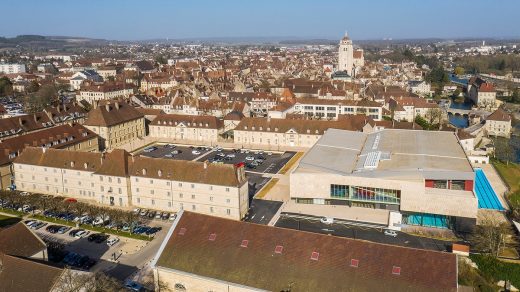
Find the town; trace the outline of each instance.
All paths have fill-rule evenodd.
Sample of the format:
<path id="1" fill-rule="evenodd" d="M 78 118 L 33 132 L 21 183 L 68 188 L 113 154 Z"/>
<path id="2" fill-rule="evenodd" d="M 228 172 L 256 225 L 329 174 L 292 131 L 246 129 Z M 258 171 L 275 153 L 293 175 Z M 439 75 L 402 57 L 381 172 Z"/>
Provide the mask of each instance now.
<path id="1" fill-rule="evenodd" d="M 290 40 L 247 42 L 176 40 L 127 41 L 34 35 L 0 37 L 0 291 L 497 291 L 517 291 L 520 287 L 520 100 L 520 38 L 365 40 L 356 31 L 348 31 L 333 40 Z"/>

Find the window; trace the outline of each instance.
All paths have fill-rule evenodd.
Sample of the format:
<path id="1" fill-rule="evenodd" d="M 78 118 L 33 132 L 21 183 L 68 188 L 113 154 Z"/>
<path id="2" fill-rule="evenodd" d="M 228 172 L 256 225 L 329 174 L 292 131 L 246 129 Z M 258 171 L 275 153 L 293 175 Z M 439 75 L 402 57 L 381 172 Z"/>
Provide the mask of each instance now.
<path id="1" fill-rule="evenodd" d="M 140 198 L 136 198 L 138 204 L 139 202 L 140 204 Z"/>
<path id="2" fill-rule="evenodd" d="M 465 181 L 463 180 L 455 180 L 451 181 L 451 189 L 454 190 L 464 190 L 465 188 Z"/>
<path id="3" fill-rule="evenodd" d="M 230 188 L 226 188 L 226 192 L 229 192 L 230 190 Z"/>
<path id="4" fill-rule="evenodd" d="M 196 205 L 192 205 L 192 210 L 195 211 L 196 209 Z"/>
<path id="5" fill-rule="evenodd" d="M 193 184 L 191 184 L 191 188 L 195 188 L 195 185 Z"/>
<path id="6" fill-rule="evenodd" d="M 434 180 L 433 183 L 433 187 L 435 188 L 446 189 L 447 187 L 447 181 L 445 180 Z"/>
<path id="7" fill-rule="evenodd" d="M 230 215 L 231 213 L 230 209 L 227 209 L 226 211 L 227 215 Z"/>
<path id="8" fill-rule="evenodd" d="M 213 198 L 214 197 L 210 196 L 210 201 L 213 202 Z"/>
<path id="9" fill-rule="evenodd" d="M 346 185 L 339 185 L 331 184 L 330 187 L 330 196 L 333 198 L 346 198 L 347 196 L 348 191 L 349 187 Z"/>
<path id="10" fill-rule="evenodd" d="M 172 203 L 170 202 L 168 202 L 168 207 L 171 207 L 172 205 Z"/>
<path id="11" fill-rule="evenodd" d="M 227 201 L 225 202 L 230 203 L 230 199 L 229 198 L 225 200 Z"/>
<path id="12" fill-rule="evenodd" d="M 213 213 L 214 213 L 214 208 L 212 207 L 210 207 L 210 212 Z"/>
<path id="13" fill-rule="evenodd" d="M 179 198 L 183 198 L 183 193 L 179 193 Z"/>
<path id="14" fill-rule="evenodd" d="M 153 205 L 155 205 L 155 200 L 153 198 L 151 201 L 152 206 Z"/>

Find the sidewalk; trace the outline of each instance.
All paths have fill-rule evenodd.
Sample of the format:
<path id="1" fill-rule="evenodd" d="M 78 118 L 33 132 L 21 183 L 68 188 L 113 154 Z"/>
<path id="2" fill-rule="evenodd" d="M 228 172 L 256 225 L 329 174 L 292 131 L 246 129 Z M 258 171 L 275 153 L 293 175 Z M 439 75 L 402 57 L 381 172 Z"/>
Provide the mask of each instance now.
<path id="1" fill-rule="evenodd" d="M 505 198 L 505 196 L 508 190 L 508 188 L 504 183 L 500 176 L 495 169 L 492 164 L 482 164 L 484 165 L 480 165 L 480 167 L 484 172 L 486 176 L 502 205 L 506 210 L 509 210 L 509 207 Z"/>

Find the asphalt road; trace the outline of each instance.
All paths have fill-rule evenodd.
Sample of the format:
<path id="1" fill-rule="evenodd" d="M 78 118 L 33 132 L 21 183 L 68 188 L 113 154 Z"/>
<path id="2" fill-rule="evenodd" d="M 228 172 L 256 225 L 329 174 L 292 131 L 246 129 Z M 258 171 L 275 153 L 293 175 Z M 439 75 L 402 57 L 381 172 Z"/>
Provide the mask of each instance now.
<path id="1" fill-rule="evenodd" d="M 329 225 L 321 223 L 318 218 L 314 220 L 304 219 L 298 219 L 291 217 L 287 217 L 282 214 L 281 218 L 276 222 L 275 226 L 280 227 L 301 230 L 318 233 L 335 235 L 336 236 L 365 240 L 379 243 L 431 250 L 442 251 L 447 251 L 451 245 L 451 242 L 422 237 L 414 236 L 403 232 L 399 232 L 397 237 L 386 236 L 381 229 L 366 227 L 361 227 L 338 223 L 329 224 Z"/>
<path id="2" fill-rule="evenodd" d="M 249 212 L 244 221 L 254 223 L 267 225 L 282 205 L 282 202 L 276 201 L 272 201 L 256 199 L 253 199 L 250 208 Z"/>

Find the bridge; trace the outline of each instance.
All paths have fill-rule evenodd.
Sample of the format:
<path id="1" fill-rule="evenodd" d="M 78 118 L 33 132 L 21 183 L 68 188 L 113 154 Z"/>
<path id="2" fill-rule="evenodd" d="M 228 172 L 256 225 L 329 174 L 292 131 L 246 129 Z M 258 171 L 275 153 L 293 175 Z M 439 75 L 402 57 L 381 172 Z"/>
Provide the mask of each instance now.
<path id="1" fill-rule="evenodd" d="M 456 115 L 460 115 L 464 116 L 465 115 L 469 115 L 472 110 L 466 109 L 447 108 L 446 108 L 446 112 L 449 114 Z"/>

